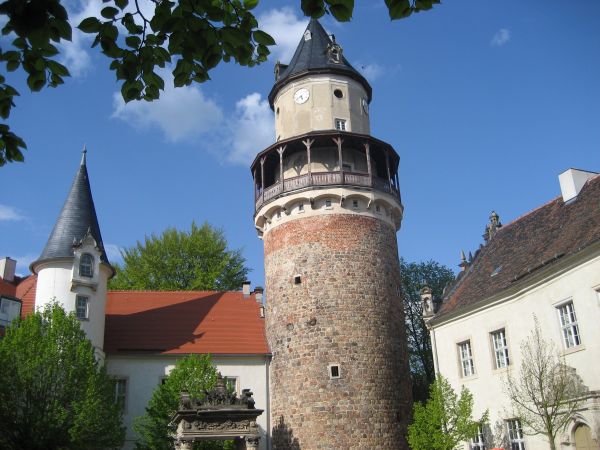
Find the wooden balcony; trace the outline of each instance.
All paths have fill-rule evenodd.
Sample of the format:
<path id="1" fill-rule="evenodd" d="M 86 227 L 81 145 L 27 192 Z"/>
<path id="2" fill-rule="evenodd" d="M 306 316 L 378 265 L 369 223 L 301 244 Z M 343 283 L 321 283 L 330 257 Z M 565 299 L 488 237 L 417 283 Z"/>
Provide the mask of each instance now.
<path id="1" fill-rule="evenodd" d="M 301 190 L 311 187 L 318 186 L 348 186 L 363 187 L 385 192 L 392 195 L 401 202 L 400 193 L 390 181 L 385 179 L 361 173 L 343 172 L 338 171 L 336 172 L 318 172 L 285 179 L 282 183 L 278 181 L 274 184 L 265 188 L 264 191 L 257 190 L 255 197 L 255 210 L 258 210 L 263 204 L 267 203 L 283 194 Z"/>

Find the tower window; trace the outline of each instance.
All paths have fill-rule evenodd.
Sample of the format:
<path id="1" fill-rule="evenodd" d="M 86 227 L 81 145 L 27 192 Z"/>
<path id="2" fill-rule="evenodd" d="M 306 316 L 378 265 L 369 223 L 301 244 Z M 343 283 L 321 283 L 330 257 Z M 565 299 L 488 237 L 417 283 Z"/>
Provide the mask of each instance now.
<path id="1" fill-rule="evenodd" d="M 89 298 L 85 296 L 76 295 L 76 318 L 82 320 L 87 320 L 89 317 Z"/>
<path id="2" fill-rule="evenodd" d="M 335 97 L 339 99 L 343 98 L 343 91 L 340 89 L 335 89 L 334 92 Z"/>
<path id="3" fill-rule="evenodd" d="M 331 199 L 326 199 L 325 202 L 325 208 L 329 209 L 333 208 L 332 207 Z"/>
<path id="4" fill-rule="evenodd" d="M 353 200 L 352 205 L 353 208 L 357 209 L 358 207 L 358 200 Z"/>
<path id="5" fill-rule="evenodd" d="M 341 373 L 339 364 L 330 364 L 328 368 L 329 370 L 329 375 L 330 379 L 338 379 L 341 377 Z"/>
<path id="6" fill-rule="evenodd" d="M 297 285 L 301 284 L 301 277 L 300 275 L 296 275 L 295 277 L 294 275 L 294 284 Z"/>
<path id="7" fill-rule="evenodd" d="M 85 253 L 81 255 L 79 266 L 79 276 L 91 278 L 93 277 L 93 268 L 94 258 L 90 253 Z"/>
<path id="8" fill-rule="evenodd" d="M 304 204 L 302 203 L 301 202 L 298 206 L 298 210 L 299 212 L 303 212 L 304 210 Z"/>
<path id="9" fill-rule="evenodd" d="M 375 208 L 376 213 L 381 214 L 381 209 L 379 205 L 376 205 Z"/>
<path id="10" fill-rule="evenodd" d="M 346 120 L 344 119 L 340 119 L 336 118 L 335 121 L 335 129 L 338 130 L 342 131 L 346 131 Z"/>

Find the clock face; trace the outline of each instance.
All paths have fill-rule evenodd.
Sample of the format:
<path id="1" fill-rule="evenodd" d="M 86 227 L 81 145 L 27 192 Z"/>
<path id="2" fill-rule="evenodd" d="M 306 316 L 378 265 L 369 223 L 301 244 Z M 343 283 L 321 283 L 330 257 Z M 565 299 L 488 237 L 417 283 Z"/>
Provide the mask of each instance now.
<path id="1" fill-rule="evenodd" d="M 363 110 L 367 115 L 369 112 L 369 105 L 366 99 L 364 98 L 362 98 L 361 102 Z"/>
<path id="2" fill-rule="evenodd" d="M 306 88 L 302 88 L 295 92 L 294 97 L 294 101 L 298 104 L 302 104 L 306 102 L 309 98 L 310 95 L 308 90 Z"/>

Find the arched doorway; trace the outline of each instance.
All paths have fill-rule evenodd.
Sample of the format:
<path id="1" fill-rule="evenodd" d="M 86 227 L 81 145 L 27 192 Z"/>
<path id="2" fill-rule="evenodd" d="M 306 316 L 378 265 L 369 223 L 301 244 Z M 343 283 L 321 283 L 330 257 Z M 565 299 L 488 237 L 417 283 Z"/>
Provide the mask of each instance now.
<path id="1" fill-rule="evenodd" d="M 575 430 L 574 434 L 575 446 L 576 450 L 600 450 L 600 447 L 596 441 L 592 439 L 591 434 L 591 430 L 587 425 L 583 424 L 579 424 Z"/>

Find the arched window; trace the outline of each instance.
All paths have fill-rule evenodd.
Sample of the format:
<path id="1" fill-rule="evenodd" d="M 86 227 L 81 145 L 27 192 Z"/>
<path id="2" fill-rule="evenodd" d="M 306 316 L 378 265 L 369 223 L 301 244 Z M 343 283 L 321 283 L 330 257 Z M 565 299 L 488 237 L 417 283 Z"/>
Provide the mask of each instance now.
<path id="1" fill-rule="evenodd" d="M 81 255 L 79 267 L 79 276 L 91 278 L 93 277 L 93 270 L 94 258 L 90 253 L 85 253 Z"/>

